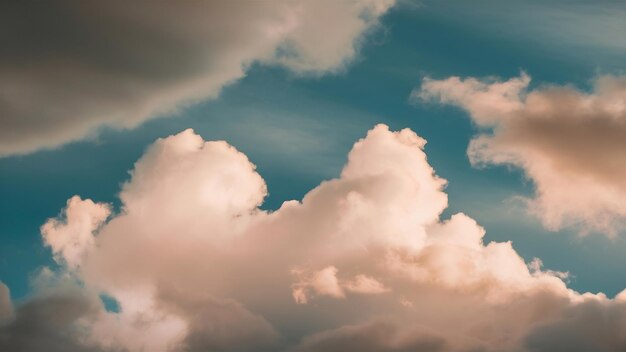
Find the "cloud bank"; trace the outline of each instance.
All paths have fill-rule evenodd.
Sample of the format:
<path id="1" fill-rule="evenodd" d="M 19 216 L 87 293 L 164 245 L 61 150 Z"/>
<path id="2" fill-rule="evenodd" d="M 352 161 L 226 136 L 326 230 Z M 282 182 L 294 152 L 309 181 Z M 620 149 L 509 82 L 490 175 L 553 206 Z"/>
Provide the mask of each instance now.
<path id="1" fill-rule="evenodd" d="M 601 294 L 580 294 L 568 289 L 564 281 L 568 274 L 542 269 L 540 259 L 526 264 L 509 242 L 483 242 L 484 229 L 462 212 L 441 220 L 441 213 L 447 206 L 446 181 L 436 175 L 423 151 L 426 141 L 407 129 L 395 132 L 379 124 L 353 146 L 340 177 L 321 183 L 300 201 L 287 201 L 273 213 L 259 209 L 267 192 L 266 184 L 245 155 L 223 141 L 205 141 L 191 130 L 156 141 L 136 163 L 119 196 L 123 206 L 116 212 L 109 205 L 72 197 L 60 217 L 51 219 L 42 226 L 42 238 L 61 266 L 57 273 L 44 269 L 36 278 L 34 298 L 19 304 L 10 303 L 8 288 L 0 285 L 0 350 L 37 349 L 38 344 L 55 346 L 64 351 L 256 351 L 555 351 L 612 351 L 625 349 L 626 295 L 622 293 L 612 300 Z M 105 310 L 101 295 L 115 299 L 120 310 Z"/>
<path id="2" fill-rule="evenodd" d="M 0 7 L 0 30 L 5 33 L 0 61 L 0 122 L 0 155 L 28 153 L 43 148 L 50 148 L 97 133 L 98 127 L 130 128 L 150 118 L 171 112 L 181 105 L 217 96 L 222 87 L 243 77 L 247 69 L 255 63 L 282 66 L 299 75 L 317 75 L 341 71 L 356 55 L 365 35 L 377 26 L 379 18 L 393 5 L 393 0 L 328 1 L 193 1 L 181 3 L 144 1 L 130 3 L 119 1 L 90 2 L 62 0 L 62 1 L 5 3 Z"/>
<path id="3" fill-rule="evenodd" d="M 547 228 L 554 230 L 567 226 L 577 226 L 584 231 L 597 231 L 612 235 L 624 228 L 626 216 L 626 159 L 623 154 L 626 149 L 626 77 L 603 76 L 596 79 L 592 92 L 582 92 L 570 86 L 544 86 L 531 90 L 527 89 L 531 78 L 523 72 L 520 77 L 505 81 L 452 77 L 441 80 L 425 79 L 421 88 L 414 91 L 412 97 L 456 105 L 466 110 L 477 125 L 487 130 L 473 139 L 468 149 L 470 160 L 474 165 L 495 164 L 507 164 L 521 168 L 537 187 L 535 197 L 529 201 L 529 209 L 540 218 Z"/>

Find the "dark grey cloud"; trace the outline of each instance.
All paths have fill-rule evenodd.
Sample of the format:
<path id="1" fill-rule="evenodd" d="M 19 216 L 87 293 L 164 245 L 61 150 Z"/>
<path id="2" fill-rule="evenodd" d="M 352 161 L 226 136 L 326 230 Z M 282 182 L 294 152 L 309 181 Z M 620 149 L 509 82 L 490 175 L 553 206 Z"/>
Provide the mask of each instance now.
<path id="1" fill-rule="evenodd" d="M 378 321 L 356 326 L 347 326 L 313 335 L 304 339 L 302 343 L 295 351 L 302 352 L 313 352 L 317 351 L 334 352 L 352 351 L 369 352 L 383 351 L 394 352 L 440 352 L 445 350 L 446 340 L 437 334 L 420 329 L 404 329 L 392 323 L 383 321 Z"/>
<path id="2" fill-rule="evenodd" d="M 602 352 L 626 351 L 626 303 L 622 300 L 611 302 L 591 299 L 577 305 L 570 307 L 556 320 L 536 327 L 526 338 L 525 343 L 530 352 L 552 352 L 556 351 L 583 352 L 591 351 Z"/>
<path id="3" fill-rule="evenodd" d="M 187 325 L 187 332 L 185 338 L 179 345 L 179 350 L 192 352 L 211 351 L 263 351 L 278 350 L 279 334 L 269 322 L 259 315 L 255 315 L 238 302 L 232 299 L 219 300 L 202 293 L 191 294 L 187 292 L 182 293 L 175 289 L 166 289 L 161 292 L 159 299 L 164 310 L 185 318 Z"/>
<path id="4" fill-rule="evenodd" d="M 100 351 L 98 347 L 84 345 L 80 342 L 81 328 L 81 321 L 95 316 L 102 308 L 98 301 L 86 295 L 76 287 L 58 287 L 53 290 L 39 294 L 17 307 L 11 317 L 0 320 L 0 351 L 36 351 L 61 352 Z M 0 290 L 0 302 L 6 303 L 6 295 L 8 291 L 5 286 L 1 286 L 6 289 Z"/>
<path id="5" fill-rule="evenodd" d="M 99 126 L 105 125 L 121 128 L 129 128 L 157 115 L 171 112 L 181 105 L 216 96 L 223 86 L 242 77 L 249 66 L 255 62 L 282 65 L 299 74 L 319 74 L 341 70 L 355 56 L 363 34 L 376 25 L 378 19 L 392 4 L 393 0 L 367 0 L 356 2 L 312 1 L 187 1 L 177 2 L 155 1 L 91 1 L 56 0 L 46 1 L 3 2 L 0 6 L 0 78 L 0 155 L 26 153 L 42 148 L 49 148 L 96 133 Z"/>

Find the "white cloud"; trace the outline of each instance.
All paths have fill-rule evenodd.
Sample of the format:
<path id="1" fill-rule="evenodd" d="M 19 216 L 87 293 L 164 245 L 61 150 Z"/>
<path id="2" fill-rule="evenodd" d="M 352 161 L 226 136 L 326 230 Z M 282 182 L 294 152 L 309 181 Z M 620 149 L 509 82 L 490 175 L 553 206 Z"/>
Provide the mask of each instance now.
<path id="1" fill-rule="evenodd" d="M 223 87 L 243 77 L 250 66 L 256 63 L 282 66 L 299 75 L 318 75 L 342 71 L 356 56 L 366 34 L 377 26 L 379 19 L 393 4 L 393 0 L 321 1 L 298 0 L 269 2 L 223 1 L 173 3 L 167 2 L 134 2 L 130 4 L 109 1 L 86 5 L 79 1 L 51 2 L 44 5 L 23 3 L 4 6 L 0 12 L 0 31 L 10 34 L 3 44 L 5 50 L 0 60 L 0 117 L 3 127 L 0 131 L 0 155 L 28 153 L 43 148 L 50 148 L 95 134 L 100 127 L 130 128 L 148 119 L 174 111 L 183 104 L 216 97 Z"/>
<path id="2" fill-rule="evenodd" d="M 600 231 L 612 236 L 623 227 L 626 216 L 626 206 L 623 200 L 626 196 L 626 164 L 624 157 L 626 146 L 626 77 L 604 76 L 596 79 L 592 93 L 582 92 L 570 86 L 544 86 L 529 91 L 530 77 L 522 72 L 521 77 L 502 82 L 492 79 L 481 81 L 474 78 L 463 79 L 452 77 L 442 80 L 425 79 L 420 90 L 414 90 L 413 97 L 456 105 L 465 109 L 479 126 L 492 128 L 491 132 L 484 132 L 471 141 L 468 152 L 471 162 L 476 165 L 491 164 L 506 164 L 518 166 L 536 184 L 536 196 L 529 201 L 529 209 L 541 219 L 547 228 L 557 230 L 566 226 L 577 225 L 584 231 Z"/>
<path id="3" fill-rule="evenodd" d="M 102 292 L 118 301 L 120 312 L 92 311 L 82 319 L 72 317 L 70 324 L 82 324 L 75 342 L 90 348 L 163 351 L 194 350 L 292 350 L 461 351 L 465 350 L 520 351 L 561 346 L 561 341 L 541 338 L 542 328 L 566 324 L 564 336 L 585 328 L 585 324 L 571 323 L 570 314 L 579 314 L 589 326 L 602 315 L 587 314 L 585 307 L 590 300 L 610 309 L 621 306 L 623 294 L 612 301 L 601 294 L 579 294 L 566 288 L 562 273 L 542 270 L 539 260 L 527 265 L 508 242 L 483 243 L 484 230 L 470 217 L 459 213 L 444 221 L 439 217 L 447 205 L 444 180 L 436 176 L 423 151 L 426 141 L 407 129 L 395 133 L 380 124 L 354 145 L 340 178 L 323 182 L 300 201 L 287 201 L 274 213 L 258 209 L 267 192 L 264 182 L 247 157 L 224 142 L 207 142 L 190 130 L 156 141 L 138 162 L 121 192 L 122 208 L 94 231 L 89 227 L 93 242 L 79 257 L 68 251 L 56 251 L 59 262 L 66 265 L 67 276 L 80 282 L 89 297 Z M 99 204 L 75 198 L 69 202 L 63 226 L 55 226 L 57 238 L 75 238 L 75 223 L 83 223 Z M 604 323 L 615 347 L 624 347 L 619 334 L 620 309 L 614 319 Z M 594 346 L 596 335 L 581 332 L 577 338 Z M 14 329 L 11 322 L 1 333 L 9 336 Z M 47 223 L 60 224 L 56 218 Z"/>

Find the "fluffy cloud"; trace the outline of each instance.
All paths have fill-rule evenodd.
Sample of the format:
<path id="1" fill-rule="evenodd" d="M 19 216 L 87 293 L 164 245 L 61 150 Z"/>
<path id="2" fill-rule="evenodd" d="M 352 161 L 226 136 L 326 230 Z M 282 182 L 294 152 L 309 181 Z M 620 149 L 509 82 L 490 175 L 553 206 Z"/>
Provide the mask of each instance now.
<path id="1" fill-rule="evenodd" d="M 0 57 L 0 114 L 3 127 L 0 131 L 0 155 L 30 152 L 42 148 L 49 148 L 96 133 L 98 128 L 105 125 L 120 128 L 129 128 L 157 115 L 171 112 L 182 104 L 217 96 L 222 87 L 244 76 L 247 69 L 255 63 L 284 66 L 297 74 L 320 74 L 339 71 L 355 57 L 365 34 L 377 25 L 379 19 L 393 4 L 393 0 L 317 1 L 193 1 L 181 3 L 143 1 L 130 3 L 119 1 L 86 3 L 72 0 L 61 0 L 43 3 L 23 3 L 3 4 L 0 10 L 0 31 L 11 34 L 3 38 L 3 53 Z"/>
<path id="2" fill-rule="evenodd" d="M 61 222 L 54 220 L 49 221 L 40 229 L 45 239 L 45 244 L 51 247 L 54 253 L 58 255 L 58 260 L 63 261 L 70 267 L 76 267 L 81 260 L 81 257 L 84 251 L 93 244 L 93 233 L 106 219 L 110 214 L 110 210 L 108 206 L 104 204 L 97 204 L 90 200 L 84 201 L 76 196 L 67 201 L 64 217 L 67 221 Z"/>
<path id="3" fill-rule="evenodd" d="M 577 225 L 584 231 L 599 231 L 611 235 L 622 229 L 626 218 L 626 205 L 623 201 L 626 196 L 626 160 L 623 155 L 626 148 L 626 77 L 603 76 L 597 79 L 592 92 L 582 92 L 570 86 L 544 86 L 531 90 L 527 89 L 531 78 L 523 73 L 519 78 L 513 78 L 507 81 L 467 79 L 452 77 L 442 80 L 425 79 L 421 88 L 413 93 L 413 97 L 442 102 L 459 106 L 466 110 L 478 125 L 488 130 L 472 140 L 468 149 L 468 154 L 473 164 L 507 164 L 520 167 L 536 185 L 536 195 L 529 203 L 529 209 L 540 218 L 548 229 L 557 230 L 565 226 Z"/>
<path id="4" fill-rule="evenodd" d="M 301 270 L 295 269 L 291 271 L 301 279 L 293 285 L 292 294 L 296 303 L 304 304 L 308 303 L 310 297 L 317 295 L 324 295 L 337 298 L 344 298 L 347 291 L 354 293 L 367 294 L 380 294 L 390 291 L 382 283 L 375 279 L 362 274 L 358 275 L 351 280 L 340 282 L 337 276 L 338 269 L 332 265 L 316 272 L 308 274 L 302 272 Z"/>
<path id="5" fill-rule="evenodd" d="M 608 351 L 626 348 L 621 333 L 623 295 L 611 300 L 601 294 L 579 294 L 567 288 L 562 274 L 542 269 L 539 259 L 526 264 L 509 242 L 483 243 L 484 230 L 472 219 L 462 213 L 443 220 L 439 216 L 446 207 L 445 181 L 436 175 L 423 152 L 426 141 L 407 129 L 395 132 L 380 124 L 355 144 L 339 178 L 323 182 L 300 201 L 287 201 L 273 213 L 259 209 L 267 192 L 265 183 L 246 156 L 224 142 L 205 141 L 191 130 L 156 141 L 137 162 L 120 195 L 122 207 L 106 220 L 109 206 L 73 197 L 59 219 L 49 219 L 41 232 L 62 267 L 60 275 L 78 283 L 90 303 L 79 308 L 58 330 L 85 349 L 171 351 L 232 351 L 255 350 L 287 351 L 352 350 L 400 351 L 520 351 L 561 349 L 575 336 L 579 345 Z M 15 341 L 14 331 L 28 302 L 19 307 L 2 332 L 5 341 Z M 105 311 L 96 299 L 103 294 L 116 300 L 120 311 Z M 44 342 L 50 330 L 34 326 L 28 335 Z M 80 243 L 80 255 L 68 250 L 67 244 Z M 47 309 L 47 305 L 38 305 L 36 311 Z M 597 326 L 595 333 L 586 327 Z"/>

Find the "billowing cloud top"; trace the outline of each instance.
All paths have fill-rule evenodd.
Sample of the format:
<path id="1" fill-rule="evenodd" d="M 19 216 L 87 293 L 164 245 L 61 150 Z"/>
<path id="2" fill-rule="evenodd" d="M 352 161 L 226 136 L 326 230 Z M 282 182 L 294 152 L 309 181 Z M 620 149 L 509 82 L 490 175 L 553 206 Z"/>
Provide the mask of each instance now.
<path id="1" fill-rule="evenodd" d="M 377 24 L 379 19 L 393 4 L 393 0 L 315 1 L 188 1 L 182 2 L 156 1 L 85 1 L 63 0 L 47 2 L 23 2 L 3 3 L 0 8 L 0 31 L 11 35 L 4 36 L 0 61 L 0 117 L 2 124 L 0 131 L 0 155 L 26 153 L 42 148 L 49 148 L 93 134 L 100 125 L 128 128 L 157 115 L 170 112 L 181 104 L 217 96 L 223 86 L 242 77 L 249 66 L 255 63 L 284 66 L 297 74 L 320 74 L 339 71 L 354 58 L 365 34 Z"/>
<path id="2" fill-rule="evenodd" d="M 41 227 L 44 243 L 49 246 L 63 269 L 56 273 L 44 269 L 37 280 L 38 294 L 30 300 L 13 308 L 6 287 L 0 285 L 0 350 L 22 350 L 47 344 L 60 350 L 231 351 L 256 350 L 287 351 L 613 351 L 626 349 L 626 305 L 622 294 L 611 300 L 601 294 L 579 294 L 566 288 L 567 274 L 542 269 L 540 259 L 526 264 L 509 242 L 483 242 L 484 231 L 474 220 L 460 213 L 444 220 L 439 217 L 447 205 L 444 180 L 436 175 L 423 152 L 426 141 L 407 129 L 395 133 L 380 124 L 354 145 L 340 177 L 322 183 L 299 201 L 287 201 L 273 213 L 259 209 L 267 192 L 265 183 L 246 156 L 221 140 L 207 142 L 190 130 L 156 141 L 135 165 L 132 176 L 120 193 L 122 208 L 113 213 L 110 206 L 75 197 L 69 200 L 63 218 L 51 219 Z M 120 309 L 104 310 L 99 294 L 115 300 Z"/>
<path id="3" fill-rule="evenodd" d="M 474 122 L 483 127 L 492 128 L 491 132 L 482 134 L 471 141 L 468 151 L 471 162 L 475 164 L 510 164 L 520 167 L 536 184 L 536 197 L 529 201 L 530 208 L 549 229 L 558 229 L 564 226 L 577 225 L 585 232 L 592 230 L 612 235 L 623 228 L 626 217 L 626 160 L 623 155 L 626 145 L 626 77 L 603 76 L 596 80 L 593 91 L 589 93 L 579 91 L 570 86 L 546 86 L 528 91 L 530 77 L 523 73 L 520 77 L 504 81 L 452 77 L 442 80 L 425 79 L 420 89 L 413 92 L 413 97 L 453 104 L 467 110 Z"/>

